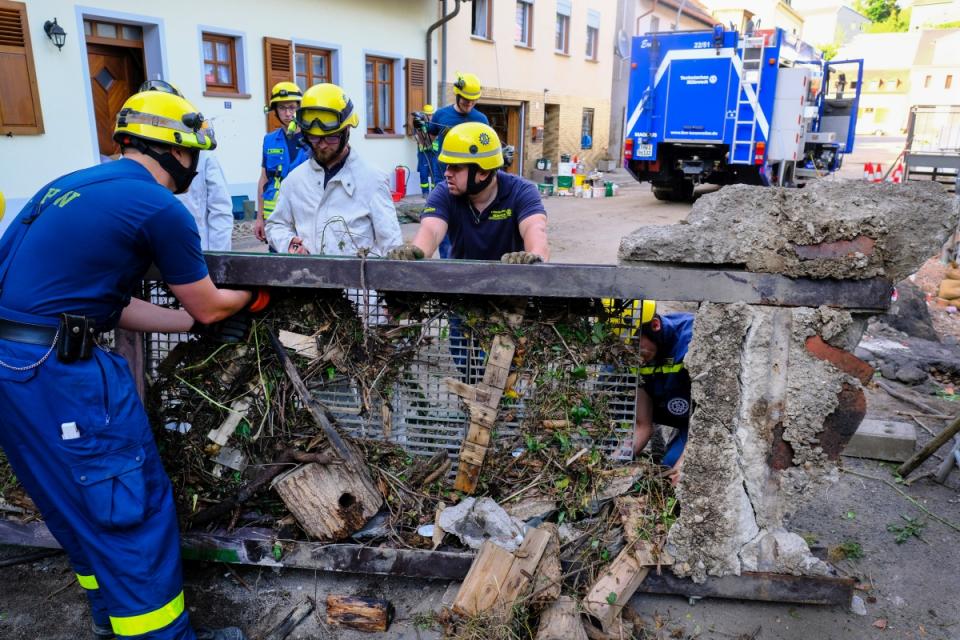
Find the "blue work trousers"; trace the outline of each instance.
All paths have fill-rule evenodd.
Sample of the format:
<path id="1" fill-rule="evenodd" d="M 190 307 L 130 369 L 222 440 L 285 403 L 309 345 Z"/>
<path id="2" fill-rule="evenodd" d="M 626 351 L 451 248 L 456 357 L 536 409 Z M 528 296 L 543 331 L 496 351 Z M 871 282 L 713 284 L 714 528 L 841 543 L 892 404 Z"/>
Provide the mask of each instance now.
<path id="1" fill-rule="evenodd" d="M 171 484 L 163 468 L 146 416 L 125 359 L 95 347 L 93 358 L 68 364 L 58 361 L 54 353 L 39 366 L 18 371 L 8 367 L 28 367 L 43 358 L 48 347 L 0 340 L 0 370 L 0 441 L 15 474 L 40 511 L 48 528 L 66 551 L 91 604 L 95 624 L 112 628 L 119 638 L 195 640 L 183 602 L 180 542 Z"/>
<path id="2" fill-rule="evenodd" d="M 439 172 L 439 168 L 436 153 L 431 150 L 418 150 L 417 154 L 418 166 L 418 171 L 420 179 L 420 187 L 423 195 L 427 194 L 441 181 L 442 177 Z"/>

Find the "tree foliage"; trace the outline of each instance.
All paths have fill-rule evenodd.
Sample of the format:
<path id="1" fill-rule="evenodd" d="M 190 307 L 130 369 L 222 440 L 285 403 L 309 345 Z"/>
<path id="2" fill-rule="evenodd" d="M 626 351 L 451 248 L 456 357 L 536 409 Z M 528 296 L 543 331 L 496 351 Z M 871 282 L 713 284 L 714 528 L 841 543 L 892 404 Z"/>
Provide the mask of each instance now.
<path id="1" fill-rule="evenodd" d="M 867 17 L 874 23 L 880 23 L 886 21 L 891 17 L 899 13 L 900 9 L 895 0 L 857 0 L 855 7 L 858 12 Z"/>

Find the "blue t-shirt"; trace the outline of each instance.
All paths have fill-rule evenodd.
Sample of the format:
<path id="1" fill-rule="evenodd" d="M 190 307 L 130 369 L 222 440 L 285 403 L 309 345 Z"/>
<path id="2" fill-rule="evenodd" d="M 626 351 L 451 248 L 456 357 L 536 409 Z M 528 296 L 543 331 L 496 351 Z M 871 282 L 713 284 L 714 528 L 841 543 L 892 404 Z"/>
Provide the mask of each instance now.
<path id="1" fill-rule="evenodd" d="M 445 136 L 449 129 L 457 125 L 467 122 L 478 122 L 484 124 L 489 124 L 488 118 L 476 108 L 471 109 L 467 114 L 463 114 L 457 111 L 453 105 L 448 105 L 437 110 L 432 117 L 427 129 L 428 133 L 437 137 L 438 149 L 442 147 L 442 143 Z"/>
<path id="2" fill-rule="evenodd" d="M 99 327 L 107 328 L 114 323 L 152 263 L 156 264 L 168 284 L 188 284 L 202 279 L 208 274 L 195 221 L 189 212 L 168 189 L 159 184 L 145 168 L 132 160 L 121 160 L 88 168 L 60 178 L 32 198 L 9 227 L 0 242 L 0 264 L 11 259 L 0 296 L 0 316 L 26 322 L 57 318 L 62 313 L 81 314 L 94 319 Z M 41 198 L 40 214 L 26 229 L 22 242 L 11 257 L 16 238 L 24 227 L 21 220 L 31 216 L 36 198 Z"/>
<path id="3" fill-rule="evenodd" d="M 439 183 L 430 194 L 421 217 L 436 217 L 448 222 L 447 236 L 452 244 L 450 257 L 456 259 L 497 260 L 505 253 L 524 250 L 523 240 L 519 231 L 519 223 L 533 214 L 546 214 L 538 190 L 532 182 L 503 171 L 497 171 L 498 188 L 496 197 L 486 210 L 477 215 L 466 196 L 455 197 L 451 195 L 445 182 Z"/>

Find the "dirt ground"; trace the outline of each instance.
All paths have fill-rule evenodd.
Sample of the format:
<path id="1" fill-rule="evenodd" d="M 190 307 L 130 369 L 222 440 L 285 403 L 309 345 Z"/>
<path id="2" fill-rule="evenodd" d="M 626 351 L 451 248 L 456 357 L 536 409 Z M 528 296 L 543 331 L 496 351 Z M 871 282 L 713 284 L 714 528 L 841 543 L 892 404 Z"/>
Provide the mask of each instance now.
<path id="1" fill-rule="evenodd" d="M 780 604 L 718 600 L 691 602 L 676 596 L 635 596 L 630 606 L 646 621 L 647 638 L 853 639 L 892 638 L 960 640 L 960 552 L 960 532 L 936 520 L 932 514 L 955 524 L 960 523 L 960 471 L 954 471 L 945 487 L 921 476 L 939 463 L 932 458 L 914 475 L 922 477 L 906 487 L 895 483 L 891 464 L 844 458 L 841 479 L 829 493 L 816 499 L 794 516 L 791 527 L 826 552 L 843 544 L 855 557 L 838 561 L 839 573 L 857 578 L 867 615 L 858 615 L 842 607 L 790 606 Z M 372 596 L 389 599 L 396 608 L 396 618 L 386 638 L 403 639 L 438 638 L 440 633 L 429 625 L 431 612 L 438 611 L 456 587 L 444 581 L 418 581 L 370 576 L 354 576 L 188 562 L 185 568 L 187 602 L 195 624 L 242 626 L 251 638 L 258 638 L 303 598 L 316 598 L 319 608 L 288 637 L 292 639 L 370 637 L 366 634 L 329 629 L 323 621 L 325 594 L 335 593 Z M 618 197 L 598 200 L 547 199 L 553 261 L 571 263 L 615 263 L 619 238 L 642 224 L 672 224 L 684 219 L 690 205 L 656 202 L 647 186 L 634 185 L 622 174 L 616 179 L 624 185 Z M 0 569 L 0 640 L 65 640 L 85 637 L 90 623 L 84 596 L 63 556 Z M 917 411 L 875 388 L 868 391 L 869 416 L 909 420 L 902 412 Z M 931 304 L 935 325 L 941 336 L 960 337 L 956 317 Z M 903 526 L 905 516 L 924 523 L 919 536 L 898 545 L 888 526 Z M 960 413 L 957 403 L 927 395 L 923 400 L 950 416 Z M 935 265 L 927 265 L 914 280 L 925 290 L 935 285 Z M 259 250 L 247 227 L 235 249 Z M 0 559 L 16 557 L 32 550 L 0 546 Z M 921 445 L 931 438 L 920 428 L 917 435 Z M 888 155 L 897 142 L 881 141 Z M 935 429 L 942 428 L 946 421 L 926 420 Z M 408 238 L 416 227 L 405 224 L 404 233 Z M 915 503 L 896 491 L 905 491 Z"/>

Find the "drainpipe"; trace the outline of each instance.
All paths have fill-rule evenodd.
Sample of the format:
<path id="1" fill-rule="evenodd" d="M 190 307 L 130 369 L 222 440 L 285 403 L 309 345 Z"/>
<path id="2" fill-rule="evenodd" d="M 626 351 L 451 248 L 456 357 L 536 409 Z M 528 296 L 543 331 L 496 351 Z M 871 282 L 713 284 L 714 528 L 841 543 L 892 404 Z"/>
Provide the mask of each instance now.
<path id="1" fill-rule="evenodd" d="M 658 0 L 653 0 L 651 8 L 647 11 L 636 18 L 635 31 L 635 35 L 640 35 L 640 21 L 647 16 L 651 14 L 656 10 L 657 6 Z"/>
<path id="2" fill-rule="evenodd" d="M 441 54 L 441 71 L 440 86 L 445 86 L 447 77 L 447 34 L 448 28 L 445 22 L 441 29 L 441 36 L 443 44 L 443 50 Z M 441 92 L 437 101 L 437 108 L 445 106 L 445 92 Z M 442 0 L 442 16 L 447 14 L 448 0 Z"/>
<path id="3" fill-rule="evenodd" d="M 426 62 L 427 102 L 432 104 L 431 99 L 433 89 L 432 84 L 432 35 L 435 30 L 441 26 L 445 26 L 445 24 L 454 18 L 460 11 L 462 0 L 455 0 L 455 5 L 454 10 L 449 14 L 445 14 L 436 22 L 429 27 L 426 36 Z M 446 47 L 446 42 L 444 39 L 444 47 Z"/>
<path id="4" fill-rule="evenodd" d="M 676 20 L 675 24 L 673 29 L 674 31 L 679 30 L 681 17 L 683 10 L 686 5 L 686 0 L 681 0 L 678 8 Z"/>

